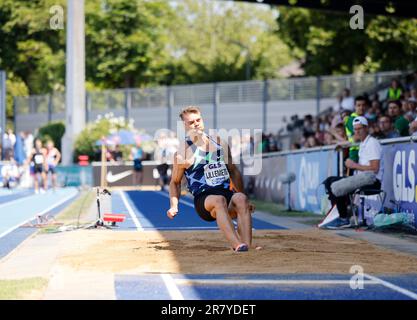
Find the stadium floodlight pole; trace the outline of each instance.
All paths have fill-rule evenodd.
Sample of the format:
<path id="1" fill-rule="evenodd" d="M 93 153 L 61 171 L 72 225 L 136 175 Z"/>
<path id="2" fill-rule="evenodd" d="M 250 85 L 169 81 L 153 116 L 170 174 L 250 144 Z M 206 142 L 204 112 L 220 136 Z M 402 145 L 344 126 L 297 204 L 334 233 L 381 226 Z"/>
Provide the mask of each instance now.
<path id="1" fill-rule="evenodd" d="M 75 137 L 85 128 L 85 36 L 84 27 L 85 23 L 84 10 L 84 0 L 67 0 L 66 60 L 66 122 L 65 120 L 66 127 L 65 134 L 63 138 L 62 161 L 64 165 L 70 165 L 73 161 L 73 148 Z"/>

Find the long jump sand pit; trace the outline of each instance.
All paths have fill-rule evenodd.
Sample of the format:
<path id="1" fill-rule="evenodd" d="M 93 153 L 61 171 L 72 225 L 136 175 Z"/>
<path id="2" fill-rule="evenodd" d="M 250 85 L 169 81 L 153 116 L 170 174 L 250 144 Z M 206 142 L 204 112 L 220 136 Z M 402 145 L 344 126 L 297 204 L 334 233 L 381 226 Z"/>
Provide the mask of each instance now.
<path id="1" fill-rule="evenodd" d="M 336 273 L 341 274 L 348 273 L 352 265 L 360 265 L 366 273 L 380 274 L 401 273 L 417 273 L 417 258 L 375 246 L 365 241 L 346 238 L 322 230 L 294 231 L 255 231 L 253 244 L 263 246 L 262 250 L 252 250 L 246 253 L 236 253 L 229 249 L 225 240 L 219 231 L 153 232 L 116 232 L 100 230 L 84 230 L 64 234 L 62 254 L 57 262 L 75 271 L 82 270 L 117 273 L 170 273 L 193 274 L 246 273 Z"/>

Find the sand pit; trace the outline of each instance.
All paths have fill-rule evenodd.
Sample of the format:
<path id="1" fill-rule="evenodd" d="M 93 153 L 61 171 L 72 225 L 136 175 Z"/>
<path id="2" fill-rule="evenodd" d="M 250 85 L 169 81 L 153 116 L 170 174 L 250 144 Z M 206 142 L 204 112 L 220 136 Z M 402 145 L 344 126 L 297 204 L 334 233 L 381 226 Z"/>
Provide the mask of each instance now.
<path id="1" fill-rule="evenodd" d="M 172 273 L 195 274 L 243 273 L 348 273 L 352 265 L 361 265 L 366 273 L 380 274 L 401 273 L 417 273 L 417 258 L 374 246 L 365 241 L 350 239 L 319 230 L 303 231 L 255 231 L 254 236 L 254 245 L 261 245 L 264 250 L 252 250 L 246 253 L 234 253 L 218 231 L 178 232 L 116 232 L 100 230 L 83 230 L 65 234 L 62 244 L 67 242 L 57 262 L 74 270 L 85 270 L 101 272 L 126 273 Z"/>

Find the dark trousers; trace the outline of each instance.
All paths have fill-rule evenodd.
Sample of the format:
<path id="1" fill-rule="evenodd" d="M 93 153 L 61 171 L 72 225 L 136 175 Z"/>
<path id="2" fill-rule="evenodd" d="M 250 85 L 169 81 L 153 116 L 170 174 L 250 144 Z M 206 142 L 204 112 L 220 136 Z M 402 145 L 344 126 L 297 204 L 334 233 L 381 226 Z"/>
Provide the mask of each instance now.
<path id="1" fill-rule="evenodd" d="M 337 197 L 332 193 L 331 186 L 332 183 L 341 179 L 344 177 L 332 176 L 324 180 L 323 183 L 325 187 L 326 192 L 331 202 L 332 206 L 336 204 L 339 214 L 340 218 L 344 218 L 345 219 L 350 217 L 349 212 L 348 214 L 347 208 L 350 203 L 349 198 L 350 193 L 343 196 Z M 370 185 L 366 185 L 360 188 L 364 191 L 375 189 L 381 189 L 381 182 L 377 179 L 376 182 Z"/>

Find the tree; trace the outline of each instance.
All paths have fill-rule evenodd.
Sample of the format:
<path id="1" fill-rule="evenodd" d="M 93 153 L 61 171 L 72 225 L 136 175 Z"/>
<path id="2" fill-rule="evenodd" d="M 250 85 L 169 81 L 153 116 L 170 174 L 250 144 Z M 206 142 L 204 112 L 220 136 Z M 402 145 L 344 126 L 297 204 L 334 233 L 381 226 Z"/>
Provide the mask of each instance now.
<path id="1" fill-rule="evenodd" d="M 168 58 L 164 49 L 166 41 L 166 21 L 171 20 L 174 13 L 168 3 L 162 0 L 147 1 L 135 0 L 115 0 L 99 1 L 86 1 L 86 57 L 87 79 L 100 88 L 137 87 L 159 83 L 165 78 L 168 72 L 167 65 Z"/>
<path id="2" fill-rule="evenodd" d="M 178 17 L 170 24 L 170 40 L 168 49 L 172 58 L 171 70 L 176 72 L 169 81 L 173 83 L 189 83 L 240 80 L 244 80 L 248 77 L 254 79 L 259 79 L 277 77 L 279 69 L 290 62 L 291 56 L 288 47 L 273 35 L 277 30 L 274 12 L 269 6 L 232 2 L 220 2 L 203 0 L 199 1 L 184 0 L 173 3 Z"/>
<path id="3" fill-rule="evenodd" d="M 280 8 L 280 14 L 278 18 L 279 30 L 277 36 L 283 39 L 300 59 L 304 60 L 304 67 L 307 75 L 334 74 L 342 74 L 351 73 L 356 71 L 371 72 L 398 69 L 408 69 L 416 67 L 417 34 L 417 19 L 404 19 L 385 16 L 377 16 L 365 14 L 365 29 L 350 29 L 349 23 L 351 16 L 348 12 L 344 14 L 326 11 L 297 8 L 290 8 Z"/>
<path id="4" fill-rule="evenodd" d="M 31 94 L 46 93 L 59 88 L 63 86 L 65 60 L 64 55 L 65 43 L 65 35 L 64 30 L 51 30 L 49 21 L 51 17 L 49 12 L 49 8 L 57 4 L 61 5 L 65 7 L 66 0 L 22 0 L 18 1 L 8 0 L 2 0 L 0 4 L 0 37 L 2 44 L 0 47 L 0 69 L 4 69 L 9 73 L 13 73 L 15 79 L 21 79 L 25 84 Z"/>

